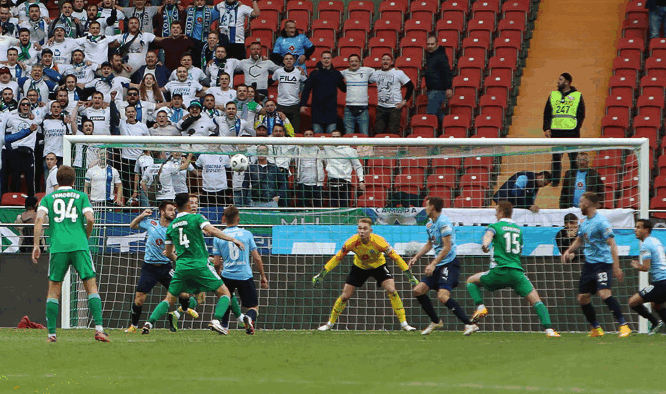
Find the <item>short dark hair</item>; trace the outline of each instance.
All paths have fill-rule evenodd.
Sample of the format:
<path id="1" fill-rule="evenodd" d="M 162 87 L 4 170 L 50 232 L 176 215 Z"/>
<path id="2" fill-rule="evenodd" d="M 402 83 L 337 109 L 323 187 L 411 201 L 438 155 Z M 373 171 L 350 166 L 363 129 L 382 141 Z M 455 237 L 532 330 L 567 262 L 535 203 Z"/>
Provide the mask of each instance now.
<path id="1" fill-rule="evenodd" d="M 227 224 L 228 225 L 235 222 L 237 217 L 238 217 L 240 212 L 238 208 L 236 206 L 232 205 L 224 209 L 224 213 L 223 213 L 225 220 Z"/>
<path id="2" fill-rule="evenodd" d="M 565 224 L 570 223 L 578 223 L 579 219 L 574 213 L 567 213 L 564 218 L 564 222 Z"/>
<path id="3" fill-rule="evenodd" d="M 562 77 L 571 84 L 573 80 L 571 74 L 565 72 L 561 74 Z"/>
<path id="4" fill-rule="evenodd" d="M 333 56 L 333 55 L 331 51 L 327 50 L 323 51 L 320 55 L 320 59 L 324 54 L 330 54 L 332 58 Z"/>
<path id="5" fill-rule="evenodd" d="M 33 208 L 34 209 L 37 207 L 38 201 L 36 197 L 34 196 L 28 196 L 25 200 L 24 206 L 27 211 L 29 208 Z"/>
<path id="6" fill-rule="evenodd" d="M 442 209 L 444 205 L 444 200 L 440 197 L 438 197 L 432 196 L 427 198 L 427 204 L 431 205 L 434 207 L 435 211 L 439 213 Z"/>
<path id="7" fill-rule="evenodd" d="M 643 228 L 648 230 L 648 234 L 651 234 L 654 225 L 652 221 L 648 219 L 640 219 L 636 221 L 636 224 L 641 223 Z"/>
<path id="8" fill-rule="evenodd" d="M 348 60 L 351 60 L 352 57 L 358 57 L 360 62 L 361 58 L 361 56 L 359 54 L 355 53 L 354 53 L 348 56 Z"/>
<path id="9" fill-rule="evenodd" d="M 504 200 L 498 202 L 498 209 L 504 218 L 510 218 L 512 217 L 513 207 L 512 203 L 508 201 Z"/>
<path id="10" fill-rule="evenodd" d="M 165 211 L 167 206 L 169 205 L 173 205 L 176 206 L 176 204 L 174 201 L 168 200 L 164 200 L 159 204 L 158 209 L 160 211 Z"/>
<path id="11" fill-rule="evenodd" d="M 581 197 L 585 198 L 586 199 L 590 202 L 596 206 L 598 205 L 599 201 L 599 196 L 596 194 L 592 192 L 584 192 Z"/>
<path id="12" fill-rule="evenodd" d="M 56 177 L 59 186 L 73 186 L 75 181 L 76 176 L 76 172 L 73 168 L 69 166 L 63 165 L 58 169 Z"/>
<path id="13" fill-rule="evenodd" d="M 175 196 L 175 200 L 174 200 L 178 210 L 182 211 L 189 202 L 189 197 L 190 197 L 189 193 L 180 193 Z"/>

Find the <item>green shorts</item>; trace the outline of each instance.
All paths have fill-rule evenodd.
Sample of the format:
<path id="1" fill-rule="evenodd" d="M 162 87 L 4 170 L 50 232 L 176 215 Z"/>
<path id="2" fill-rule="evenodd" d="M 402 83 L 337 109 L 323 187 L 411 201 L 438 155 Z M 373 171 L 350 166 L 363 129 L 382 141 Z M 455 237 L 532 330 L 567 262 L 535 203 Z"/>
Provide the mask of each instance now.
<path id="1" fill-rule="evenodd" d="M 215 291 L 223 285 L 223 281 L 217 273 L 213 264 L 207 262 L 207 265 L 203 267 L 194 269 L 180 270 L 176 268 L 168 290 L 170 294 L 177 296 L 182 293 L 194 294 L 199 292 L 208 291 Z"/>
<path id="2" fill-rule="evenodd" d="M 493 268 L 480 277 L 480 282 L 483 287 L 489 291 L 493 291 L 505 288 L 513 288 L 519 296 L 524 297 L 528 295 L 534 288 L 531 282 L 521 270 L 512 268 Z"/>
<path id="3" fill-rule="evenodd" d="M 90 252 L 87 250 L 80 250 L 78 251 L 51 253 L 50 258 L 48 276 L 50 281 L 57 282 L 62 282 L 70 265 L 77 271 L 82 281 L 83 281 L 96 277 L 96 271 L 92 262 L 92 258 Z"/>

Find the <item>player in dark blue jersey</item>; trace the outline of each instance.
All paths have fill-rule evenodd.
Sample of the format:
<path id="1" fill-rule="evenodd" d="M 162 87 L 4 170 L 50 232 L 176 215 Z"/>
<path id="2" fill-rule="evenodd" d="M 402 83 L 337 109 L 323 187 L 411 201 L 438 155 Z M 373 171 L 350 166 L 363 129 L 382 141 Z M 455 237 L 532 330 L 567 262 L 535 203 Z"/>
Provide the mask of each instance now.
<path id="1" fill-rule="evenodd" d="M 166 229 L 176 216 L 176 207 L 174 202 L 164 200 L 159 207 L 159 219 L 150 218 L 153 214 L 151 209 L 145 210 L 130 223 L 130 229 L 141 229 L 147 231 L 147 236 L 145 245 L 144 262 L 141 269 L 141 274 L 132 306 L 131 325 L 125 332 L 129 333 L 136 332 L 147 294 L 159 283 L 168 289 L 174 272 L 170 259 L 164 255 L 165 245 Z M 183 309 L 195 308 L 191 301 L 195 301 L 188 296 L 179 297 Z M 170 317 L 169 322 L 171 331 L 176 331 L 174 319 Z"/>
<path id="2" fill-rule="evenodd" d="M 579 283 L 579 290 L 578 299 L 584 314 L 592 327 L 589 336 L 594 337 L 604 336 L 604 332 L 596 318 L 596 314 L 590 300 L 591 296 L 598 292 L 613 314 L 619 326 L 619 337 L 626 337 L 631 334 L 631 330 L 626 322 L 618 302 L 612 295 L 611 288 L 613 275 L 620 283 L 625 278 L 619 264 L 618 250 L 615 241 L 613 230 L 608 220 L 597 211 L 599 204 L 599 197 L 591 192 L 586 192 L 581 196 L 579 205 L 582 214 L 586 217 L 579 228 L 577 236 L 573 243 L 562 255 L 562 262 L 566 264 L 575 257 L 575 252 L 580 246 L 584 246 L 585 263 L 583 266 Z"/>
<path id="3" fill-rule="evenodd" d="M 234 243 L 215 238 L 213 245 L 214 264 L 221 272 L 222 279 L 232 295 L 237 289 L 241 300 L 241 305 L 247 308 L 247 313 L 243 316 L 246 332 L 249 336 L 254 334 L 254 324 L 257 318 L 259 308 L 257 291 L 253 277 L 252 266 L 250 261 L 251 257 L 260 274 L 260 284 L 263 289 L 268 289 L 268 281 L 263 266 L 262 260 L 251 232 L 239 227 L 240 217 L 238 207 L 230 206 L 223 211 L 227 227 L 223 232 L 228 235 L 243 242 L 245 249 L 241 250 Z M 221 322 L 223 327 L 228 327 L 230 310 L 228 309 Z"/>

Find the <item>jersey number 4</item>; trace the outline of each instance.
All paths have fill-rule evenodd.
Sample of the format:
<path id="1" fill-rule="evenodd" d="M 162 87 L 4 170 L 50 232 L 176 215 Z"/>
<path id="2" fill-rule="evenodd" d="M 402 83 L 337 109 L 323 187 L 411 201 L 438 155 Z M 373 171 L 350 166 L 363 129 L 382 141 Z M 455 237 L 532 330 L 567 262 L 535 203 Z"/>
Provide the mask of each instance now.
<path id="1" fill-rule="evenodd" d="M 505 242 L 506 248 L 505 253 L 520 254 L 521 252 L 521 246 L 518 240 L 520 234 L 516 233 L 504 233 Z"/>
<path id="2" fill-rule="evenodd" d="M 55 213 L 54 221 L 58 223 L 62 222 L 66 219 L 70 219 L 73 223 L 78 219 L 78 215 L 74 206 L 74 199 L 70 199 L 66 205 L 65 201 L 60 199 L 56 199 L 53 203 L 53 209 Z"/>
<path id="3" fill-rule="evenodd" d="M 189 247 L 190 242 L 187 236 L 183 231 L 183 228 L 179 228 L 179 241 L 180 245 L 186 248 L 190 248 Z"/>

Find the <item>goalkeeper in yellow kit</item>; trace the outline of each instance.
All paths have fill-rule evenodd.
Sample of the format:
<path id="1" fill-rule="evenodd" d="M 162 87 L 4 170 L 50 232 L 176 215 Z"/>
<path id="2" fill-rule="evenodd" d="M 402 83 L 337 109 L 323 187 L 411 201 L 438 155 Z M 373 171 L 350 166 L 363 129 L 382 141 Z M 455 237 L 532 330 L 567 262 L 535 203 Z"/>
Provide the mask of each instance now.
<path id="1" fill-rule="evenodd" d="M 330 259 L 320 273 L 313 277 L 312 282 L 315 287 L 321 283 L 325 275 L 337 266 L 342 259 L 350 252 L 355 252 L 354 264 L 343 288 L 341 296 L 336 300 L 328 322 L 317 329 L 321 331 L 326 331 L 333 327 L 338 317 L 346 306 L 347 301 L 351 298 L 356 288 L 362 286 L 368 278 L 372 277 L 377 281 L 377 285 L 382 287 L 387 291 L 393 308 L 400 321 L 402 330 L 407 331 L 417 330 L 407 323 L 404 308 L 396 289 L 395 284 L 386 263 L 385 255 L 391 258 L 405 273 L 412 285 L 418 284 L 418 280 L 414 277 L 405 261 L 398 255 L 384 238 L 372 233 L 372 220 L 368 218 L 363 218 L 358 221 L 357 234 L 348 239 L 337 254 Z"/>

